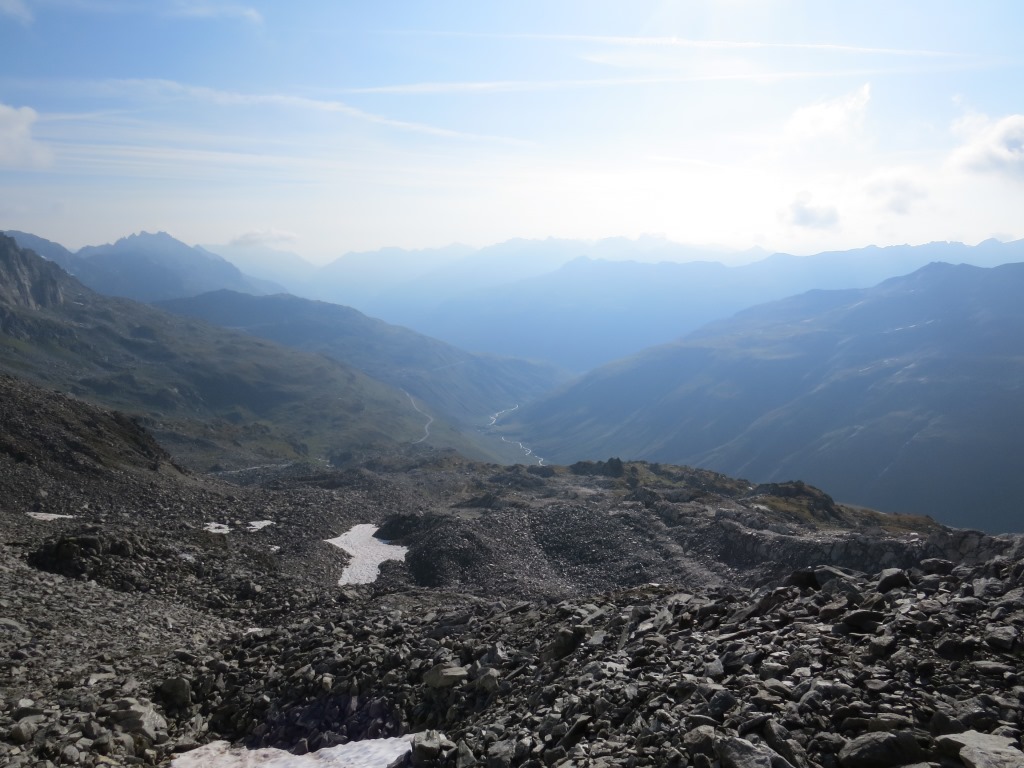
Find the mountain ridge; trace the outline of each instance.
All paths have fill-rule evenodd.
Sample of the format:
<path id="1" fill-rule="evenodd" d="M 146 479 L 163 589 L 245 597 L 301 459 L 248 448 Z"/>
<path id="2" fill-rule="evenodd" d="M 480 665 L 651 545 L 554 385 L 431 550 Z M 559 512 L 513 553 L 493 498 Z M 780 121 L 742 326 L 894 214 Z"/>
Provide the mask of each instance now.
<path id="1" fill-rule="evenodd" d="M 258 293 L 269 293 L 283 290 L 278 285 L 247 276 L 227 260 L 198 246 L 190 247 L 164 232 L 152 233 L 142 232 L 124 237 L 111 244 L 84 247 L 73 253 L 59 244 L 25 233 L 11 230 L 7 234 L 20 244 L 55 262 L 87 286 L 102 294 L 145 301 L 192 295 L 219 288 L 227 288 Z"/>
<path id="2" fill-rule="evenodd" d="M 748 309 L 678 340 L 590 372 L 551 396 L 517 411 L 506 429 L 542 455 L 557 463 L 601 455 L 620 455 L 706 467 L 764 482 L 798 477 L 833 490 L 842 500 L 878 508 L 930 514 L 949 523 L 982 525 L 990 530 L 1019 530 L 1014 497 L 1021 487 L 1012 468 L 1024 446 L 1011 425 L 1024 416 L 1017 393 L 1024 378 L 1020 341 L 1024 336 L 1024 263 L 991 268 L 937 264 L 864 290 L 816 291 Z"/>
<path id="3" fill-rule="evenodd" d="M 196 317 L 221 326 L 233 328 L 297 348 L 320 353 L 357 367 L 376 379 L 405 390 L 451 420 L 475 427 L 487 426 L 491 414 L 542 394 L 564 379 L 552 366 L 469 353 L 409 330 L 367 316 L 352 308 L 283 294 L 258 297 L 223 290 L 190 298 L 160 302 L 156 305 L 182 315 Z"/>
<path id="4" fill-rule="evenodd" d="M 0 291 L 0 369 L 141 416 L 178 460 L 204 469 L 231 454 L 232 461 L 251 464 L 319 457 L 337 460 L 379 450 L 398 450 L 424 436 L 424 416 L 413 409 L 405 394 L 339 362 L 177 316 L 146 305 L 93 292 L 55 265 L 17 246 L 13 240 L 0 235 L 0 267 L 3 285 L 21 285 L 14 298 Z M 472 454 L 489 455 L 480 442 L 437 419 L 427 444 L 457 446 Z M 40 306 L 33 293 L 42 287 L 48 306 Z"/>

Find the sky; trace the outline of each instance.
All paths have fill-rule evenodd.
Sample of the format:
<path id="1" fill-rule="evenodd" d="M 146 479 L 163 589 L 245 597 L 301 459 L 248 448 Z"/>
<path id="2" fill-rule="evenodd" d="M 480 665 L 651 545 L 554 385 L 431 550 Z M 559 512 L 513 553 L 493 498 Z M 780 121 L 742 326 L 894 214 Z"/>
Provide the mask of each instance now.
<path id="1" fill-rule="evenodd" d="M 457 242 L 478 247 L 516 237 L 592 239 L 656 235 L 687 244 L 808 253 L 866 245 L 1024 238 L 1024 2 L 845 0 L 581 0 L 455 1 L 0 0 L 0 228 L 32 232 L 70 247 L 106 243 L 136 231 L 166 231 L 190 244 L 258 243 L 298 253 L 315 262 L 386 246 L 423 249 Z"/>

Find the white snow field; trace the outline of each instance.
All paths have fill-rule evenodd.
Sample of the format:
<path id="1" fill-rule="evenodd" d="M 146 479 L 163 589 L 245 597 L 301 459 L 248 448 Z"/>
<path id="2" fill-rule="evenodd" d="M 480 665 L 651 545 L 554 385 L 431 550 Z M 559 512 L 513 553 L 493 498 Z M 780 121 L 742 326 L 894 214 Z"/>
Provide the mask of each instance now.
<path id="1" fill-rule="evenodd" d="M 172 768 L 385 768 L 394 761 L 411 750 L 411 736 L 365 740 L 323 749 L 299 757 L 284 750 L 269 748 L 253 750 L 231 747 L 227 741 L 216 741 L 176 757 L 171 764 Z"/>
<path id="2" fill-rule="evenodd" d="M 403 546 L 389 544 L 373 537 L 378 527 L 371 524 L 359 524 L 354 526 L 347 532 L 337 537 L 325 541 L 342 549 L 351 555 L 352 559 L 350 563 L 344 570 L 339 581 L 339 585 L 374 583 L 379 576 L 379 565 L 388 560 L 405 560 L 408 549 Z"/>

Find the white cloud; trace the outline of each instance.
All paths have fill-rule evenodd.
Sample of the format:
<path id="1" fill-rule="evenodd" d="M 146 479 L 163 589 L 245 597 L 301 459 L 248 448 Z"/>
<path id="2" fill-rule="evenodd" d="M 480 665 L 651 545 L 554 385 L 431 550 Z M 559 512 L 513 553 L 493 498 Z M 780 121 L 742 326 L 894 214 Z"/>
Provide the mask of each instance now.
<path id="1" fill-rule="evenodd" d="M 809 195 L 805 193 L 798 196 L 782 214 L 782 218 L 791 225 L 803 228 L 818 229 L 833 229 L 838 225 L 839 217 L 837 209 L 831 206 L 816 206 L 811 204 Z"/>
<path id="2" fill-rule="evenodd" d="M 48 148 L 33 138 L 32 128 L 39 115 L 29 107 L 14 108 L 0 103 L 0 167 L 17 168 L 33 168 L 48 165 L 52 159 L 52 154 Z"/>
<path id="3" fill-rule="evenodd" d="M 1024 115 L 1017 114 L 1008 116 L 994 122 L 981 116 L 972 115 L 958 122 L 953 129 L 966 137 L 966 142 L 952 154 L 953 165 L 973 171 L 996 173 L 1024 181 Z"/>
<path id="4" fill-rule="evenodd" d="M 24 23 L 28 23 L 32 21 L 32 14 L 24 0 L 0 0 L 0 14 L 6 15 Z"/>
<path id="5" fill-rule="evenodd" d="M 300 238 L 296 233 L 285 230 L 271 228 L 269 229 L 247 232 L 234 238 L 230 241 L 230 245 L 241 246 L 268 246 L 276 244 L 289 243 L 294 243 Z"/>
<path id="6" fill-rule="evenodd" d="M 865 189 L 867 193 L 883 210 L 899 215 L 905 215 L 910 213 L 911 207 L 917 202 L 927 198 L 928 192 L 923 186 L 904 173 L 890 172 L 877 175 L 866 182 Z"/>
<path id="7" fill-rule="evenodd" d="M 787 134 L 796 139 L 811 139 L 821 137 L 844 137 L 856 134 L 861 130 L 867 105 L 870 99 L 870 84 L 866 83 L 855 91 L 840 97 L 800 108 L 794 112 L 787 124 L 786 129 Z"/>

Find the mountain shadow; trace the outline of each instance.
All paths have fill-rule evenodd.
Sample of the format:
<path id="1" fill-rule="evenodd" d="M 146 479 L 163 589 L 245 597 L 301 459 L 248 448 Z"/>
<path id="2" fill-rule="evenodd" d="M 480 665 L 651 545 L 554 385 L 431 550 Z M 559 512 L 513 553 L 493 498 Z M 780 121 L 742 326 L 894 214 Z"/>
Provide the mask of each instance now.
<path id="1" fill-rule="evenodd" d="M 989 269 L 937 263 L 865 290 L 817 291 L 750 309 L 668 344 L 593 371 L 556 394 L 520 411 L 511 431 L 554 462 L 614 455 L 700 466 L 762 482 L 799 478 L 828 489 L 841 500 L 887 510 L 930 515 L 948 524 L 997 531 L 1019 531 L 1024 478 L 1018 468 L 1024 453 L 1024 396 L 1024 263 Z"/>
<path id="2" fill-rule="evenodd" d="M 458 448 L 472 455 L 490 457 L 477 443 L 437 418 L 425 435 L 425 416 L 415 410 L 404 393 L 338 361 L 185 318 L 128 300 L 102 296 L 83 286 L 54 263 L 18 247 L 12 239 L 0 235 L 0 370 L 137 416 L 178 460 L 203 469 L 213 462 L 235 464 L 331 457 L 339 460 L 420 443 Z"/>
<path id="3" fill-rule="evenodd" d="M 214 324 L 236 329 L 292 347 L 322 354 L 357 368 L 379 380 L 408 392 L 448 419 L 471 426 L 488 425 L 490 415 L 546 393 L 566 378 L 553 366 L 521 360 L 469 353 L 412 331 L 371 318 L 349 307 L 284 295 L 258 297 L 227 291 L 218 291 L 196 297 L 161 302 L 159 306 L 177 314 L 198 318 Z"/>

